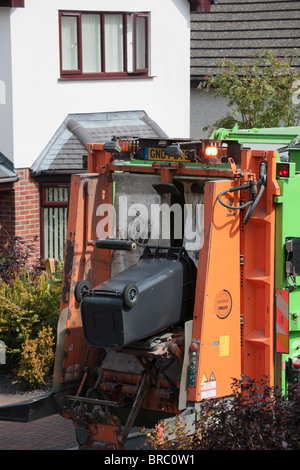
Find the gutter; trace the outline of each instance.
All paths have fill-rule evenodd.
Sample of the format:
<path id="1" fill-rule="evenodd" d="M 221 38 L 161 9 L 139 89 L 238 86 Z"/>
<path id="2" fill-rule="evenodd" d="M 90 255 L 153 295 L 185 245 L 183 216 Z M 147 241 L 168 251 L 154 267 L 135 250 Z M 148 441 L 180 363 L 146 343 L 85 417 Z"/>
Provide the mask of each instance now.
<path id="1" fill-rule="evenodd" d="M 15 177 L 10 177 L 4 178 L 0 178 L 0 186 L 1 184 L 14 183 L 20 180 L 21 179 L 17 176 Z"/>

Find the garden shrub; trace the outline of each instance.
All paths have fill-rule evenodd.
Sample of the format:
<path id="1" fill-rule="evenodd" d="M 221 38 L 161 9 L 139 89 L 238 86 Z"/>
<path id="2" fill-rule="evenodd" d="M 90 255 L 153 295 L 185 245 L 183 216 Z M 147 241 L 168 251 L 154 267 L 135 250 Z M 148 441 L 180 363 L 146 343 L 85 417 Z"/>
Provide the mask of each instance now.
<path id="1" fill-rule="evenodd" d="M 15 236 L 11 237 L 7 234 L 8 237 L 6 241 L 2 247 L 1 245 L 0 258 L 0 277 L 6 282 L 13 282 L 16 277 L 22 274 L 23 271 L 29 258 L 33 255 L 35 250 L 35 246 L 34 242 L 36 241 L 37 237 L 31 242 L 26 241 L 20 237 Z M 1 228 L 6 232 L 3 226 Z"/>
<path id="2" fill-rule="evenodd" d="M 258 382 L 244 376 L 239 380 L 235 379 L 232 384 L 233 394 L 231 398 L 211 399 L 202 401 L 201 418 L 196 424 L 196 432 L 190 437 L 178 416 L 175 425 L 176 431 L 164 420 L 157 424 L 151 434 L 143 430 L 147 435 L 155 449 L 172 450 L 178 449 L 203 450 L 300 450 L 300 384 L 295 384 L 289 388 L 288 396 L 284 396 L 269 386 L 267 377 Z M 168 441 L 167 435 L 171 433 L 176 438 Z"/>
<path id="3" fill-rule="evenodd" d="M 21 382 L 24 382 L 32 388 L 39 388 L 45 384 L 45 379 L 48 375 L 50 369 L 53 364 L 54 358 L 54 338 L 52 330 L 50 327 L 43 327 L 39 332 L 37 338 L 31 339 L 27 338 L 21 347 L 21 359 L 19 363 L 17 375 Z"/>
<path id="4" fill-rule="evenodd" d="M 34 312 L 31 306 L 33 303 L 33 297 L 28 291 L 21 280 L 17 277 L 14 283 L 8 284 L 0 279 L 0 334 L 1 340 L 6 344 L 6 367 L 8 370 L 14 367 L 18 362 L 22 343 L 29 337 L 39 321 L 38 314 Z"/>
<path id="5" fill-rule="evenodd" d="M 60 306 L 62 275 L 62 264 L 52 263 L 46 264 L 46 270 L 37 265 L 30 270 L 26 269 L 27 262 L 34 252 L 35 247 L 34 242 L 28 242 L 19 237 L 10 237 L 7 233 L 8 237 L 0 252 L 0 339 L 5 345 L 6 364 L 2 364 L 0 373 L 13 371 L 23 381 L 28 381 L 29 386 L 41 386 L 45 378 L 41 376 L 47 373 L 50 367 L 49 363 L 54 361 L 54 347 L 56 342 L 57 328 Z M 48 269 L 49 265 L 52 269 L 55 264 L 56 270 Z M 45 364 L 42 357 L 45 353 Z"/>
<path id="6" fill-rule="evenodd" d="M 19 363 L 22 345 L 27 340 L 36 339 L 41 328 L 49 326 L 53 332 L 54 338 L 56 338 L 56 330 L 59 313 L 61 288 L 59 283 L 50 284 L 45 274 L 37 276 L 25 272 L 22 278 L 16 277 L 13 283 L 7 283 L 0 279 L 0 334 L 1 340 L 6 344 L 6 369 L 10 370 L 16 367 Z"/>
<path id="7" fill-rule="evenodd" d="M 168 421 L 163 420 L 158 423 L 150 433 L 146 428 L 142 428 L 141 432 L 147 436 L 148 440 L 151 444 L 156 450 L 173 450 L 177 449 L 184 450 L 189 450 L 193 448 L 193 443 L 195 439 L 194 435 L 189 435 L 187 430 L 187 426 L 182 423 L 180 416 L 175 416 L 175 423 L 171 425 Z M 172 436 L 172 439 L 169 438 Z"/>

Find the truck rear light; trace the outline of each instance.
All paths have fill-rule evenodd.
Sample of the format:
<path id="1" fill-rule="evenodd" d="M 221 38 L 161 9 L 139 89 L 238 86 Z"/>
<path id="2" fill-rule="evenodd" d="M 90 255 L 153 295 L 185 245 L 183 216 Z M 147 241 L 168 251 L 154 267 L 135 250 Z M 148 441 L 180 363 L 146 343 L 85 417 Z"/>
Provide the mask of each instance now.
<path id="1" fill-rule="evenodd" d="M 202 162 L 207 164 L 212 163 L 221 163 L 222 151 L 222 141 L 220 140 L 212 140 L 208 139 L 210 140 L 203 140 L 202 143 L 201 156 L 201 160 Z"/>
<path id="2" fill-rule="evenodd" d="M 290 165 L 286 164 L 278 164 L 278 176 L 281 177 L 289 177 L 290 175 Z"/>
<path id="3" fill-rule="evenodd" d="M 219 152 L 218 148 L 212 145 L 211 146 L 207 146 L 205 149 L 205 155 L 208 157 L 214 157 L 218 156 Z"/>

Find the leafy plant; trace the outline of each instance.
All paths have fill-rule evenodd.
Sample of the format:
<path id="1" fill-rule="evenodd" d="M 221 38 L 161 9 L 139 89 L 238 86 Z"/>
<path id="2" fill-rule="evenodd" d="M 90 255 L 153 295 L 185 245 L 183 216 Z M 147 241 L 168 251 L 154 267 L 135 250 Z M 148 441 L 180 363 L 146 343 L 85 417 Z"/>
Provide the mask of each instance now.
<path id="1" fill-rule="evenodd" d="M 233 395 L 229 398 L 203 400 L 201 411 L 201 420 L 197 421 L 195 434 L 190 436 L 180 420 L 180 416 L 176 419 L 175 430 L 170 428 L 170 424 L 163 420 L 156 426 L 151 434 L 143 430 L 150 440 L 155 449 L 171 450 L 175 448 L 197 450 L 300 450 L 300 383 L 291 386 L 287 397 L 276 392 L 269 386 L 268 379 L 264 377 L 260 382 L 244 376 L 239 380 L 234 380 L 232 384 Z M 173 439 L 167 440 L 171 433 Z"/>
<path id="2" fill-rule="evenodd" d="M 54 359 L 54 348 L 57 332 L 57 323 L 59 315 L 63 267 L 62 263 L 57 265 L 54 260 L 49 259 L 44 270 L 39 266 L 33 266 L 30 270 L 26 268 L 28 260 L 34 254 L 35 246 L 35 239 L 30 243 L 19 237 L 11 237 L 6 232 L 7 238 L 0 255 L 0 339 L 5 345 L 6 364 L 1 366 L 1 372 L 12 371 L 16 372 L 20 380 L 27 382 L 31 386 L 39 386 L 43 384 L 44 377 Z"/>
<path id="3" fill-rule="evenodd" d="M 6 282 L 13 281 L 16 276 L 20 275 L 23 271 L 29 258 L 34 254 L 36 237 L 32 242 L 28 242 L 21 238 L 16 236 L 12 237 L 8 236 L 8 237 L 4 244 L 1 248 L 0 257 L 0 277 Z"/>
<path id="4" fill-rule="evenodd" d="M 39 331 L 44 327 L 50 327 L 56 340 L 56 331 L 60 305 L 61 283 L 48 284 L 50 280 L 45 273 L 37 276 L 28 272 L 24 271 L 23 276 L 15 278 L 14 282 L 4 282 L 0 277 L 0 337 L 6 346 L 6 354 L 7 360 L 6 369 L 10 370 L 18 366 L 20 359 L 21 350 L 24 342 L 38 337 Z"/>
<path id="5" fill-rule="evenodd" d="M 194 441 L 194 436 L 188 434 L 187 426 L 182 423 L 180 416 L 176 416 L 174 425 L 171 426 L 170 423 L 164 420 L 161 421 L 156 425 L 151 433 L 145 428 L 140 429 L 142 433 L 147 436 L 148 440 L 151 444 L 156 450 L 164 450 L 175 449 L 187 450 L 191 449 Z M 169 437 L 172 436 L 172 439 Z"/>
<path id="6" fill-rule="evenodd" d="M 210 77 L 207 81 L 200 84 L 198 88 L 206 92 L 212 90 L 215 96 L 221 95 L 227 98 L 230 109 L 226 116 L 205 128 L 231 128 L 237 124 L 240 129 L 252 128 L 288 126 L 297 125 L 300 115 L 300 105 L 298 100 L 293 106 L 292 99 L 295 90 L 294 85 L 300 78 L 300 72 L 292 66 L 298 51 L 283 58 L 278 57 L 272 50 L 263 50 L 251 56 L 243 66 L 239 66 L 232 60 L 224 59 L 219 62 L 222 72 L 218 75 Z"/>
<path id="7" fill-rule="evenodd" d="M 43 327 L 39 332 L 37 338 L 31 339 L 26 339 L 21 348 L 21 358 L 18 369 L 17 375 L 21 382 L 24 382 L 32 388 L 39 388 L 45 384 L 45 380 L 53 363 L 54 359 L 54 338 L 52 330 L 50 327 Z"/>

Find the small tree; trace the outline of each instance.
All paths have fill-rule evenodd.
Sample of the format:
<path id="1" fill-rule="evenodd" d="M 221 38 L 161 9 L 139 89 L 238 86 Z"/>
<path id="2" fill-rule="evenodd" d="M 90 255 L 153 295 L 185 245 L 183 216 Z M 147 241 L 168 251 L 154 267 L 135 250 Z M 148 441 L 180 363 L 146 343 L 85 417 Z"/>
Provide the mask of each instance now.
<path id="1" fill-rule="evenodd" d="M 269 127 L 290 126 L 297 125 L 300 117 L 300 104 L 298 99 L 293 99 L 297 92 L 294 87 L 300 84 L 300 71 L 293 66 L 296 53 L 283 58 L 277 57 L 273 50 L 260 51 L 251 57 L 243 66 L 239 66 L 231 60 L 225 58 L 219 62 L 223 70 L 219 75 L 210 77 L 207 81 L 200 84 L 198 88 L 204 91 L 212 90 L 215 96 L 223 96 L 228 98 L 229 114 L 204 129 L 222 127 L 231 128 L 236 124 L 242 129 Z"/>

